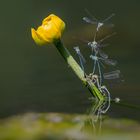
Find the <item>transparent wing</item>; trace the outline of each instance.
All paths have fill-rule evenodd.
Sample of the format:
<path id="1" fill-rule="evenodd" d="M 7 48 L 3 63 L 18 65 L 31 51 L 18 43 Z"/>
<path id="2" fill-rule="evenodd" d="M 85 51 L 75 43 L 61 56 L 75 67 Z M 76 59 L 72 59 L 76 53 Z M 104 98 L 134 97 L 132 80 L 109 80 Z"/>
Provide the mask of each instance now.
<path id="1" fill-rule="evenodd" d="M 102 44 L 98 45 L 98 48 L 103 48 L 109 45 L 110 44 Z"/>
<path id="2" fill-rule="evenodd" d="M 120 70 L 116 70 L 114 71 L 108 72 L 103 74 L 104 79 L 110 80 L 111 79 L 116 79 L 120 78 Z"/>
<path id="3" fill-rule="evenodd" d="M 99 42 L 100 43 L 109 38 L 113 36 L 114 35 L 116 35 L 116 32 L 115 32 L 111 33 L 111 34 L 106 36 L 97 42 Z"/>
<path id="4" fill-rule="evenodd" d="M 85 43 L 89 43 L 90 41 L 84 39 L 80 39 L 80 38 L 74 36 L 74 37 L 71 38 L 77 41 L 79 41 Z M 75 47 L 74 46 L 74 48 L 75 48 Z"/>
<path id="5" fill-rule="evenodd" d="M 113 28 L 115 25 L 111 23 L 105 23 L 106 26 Z"/>
<path id="6" fill-rule="evenodd" d="M 117 61 L 116 60 L 108 59 L 100 58 L 105 64 L 115 66 L 117 65 Z"/>
<path id="7" fill-rule="evenodd" d="M 114 15 L 115 17 L 115 14 L 113 12 L 111 15 L 102 21 L 104 23 L 111 19 Z"/>
<path id="8" fill-rule="evenodd" d="M 100 49 L 98 50 L 101 57 L 107 59 L 108 57 L 108 55 Z"/>
<path id="9" fill-rule="evenodd" d="M 93 24 L 97 24 L 97 21 L 91 20 L 91 19 L 87 17 L 83 17 L 83 20 L 88 23 Z"/>
<path id="10" fill-rule="evenodd" d="M 89 10 L 85 8 L 85 12 L 95 21 L 98 21 L 93 15 L 90 11 L 89 13 Z"/>

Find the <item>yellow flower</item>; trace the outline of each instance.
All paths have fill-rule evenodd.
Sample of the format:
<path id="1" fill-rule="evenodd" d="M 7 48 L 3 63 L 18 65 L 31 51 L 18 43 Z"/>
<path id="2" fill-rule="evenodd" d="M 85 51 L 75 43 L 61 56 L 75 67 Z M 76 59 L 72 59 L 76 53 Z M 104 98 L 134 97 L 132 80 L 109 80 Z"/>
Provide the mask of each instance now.
<path id="1" fill-rule="evenodd" d="M 36 43 L 36 44 L 40 45 L 44 45 L 50 43 L 52 43 L 57 40 L 60 39 L 63 32 L 65 28 L 65 23 L 57 16 L 53 14 L 51 14 L 42 21 L 42 25 L 37 28 L 37 30 L 36 30 L 33 28 L 31 28 L 31 31 L 32 37 Z"/>

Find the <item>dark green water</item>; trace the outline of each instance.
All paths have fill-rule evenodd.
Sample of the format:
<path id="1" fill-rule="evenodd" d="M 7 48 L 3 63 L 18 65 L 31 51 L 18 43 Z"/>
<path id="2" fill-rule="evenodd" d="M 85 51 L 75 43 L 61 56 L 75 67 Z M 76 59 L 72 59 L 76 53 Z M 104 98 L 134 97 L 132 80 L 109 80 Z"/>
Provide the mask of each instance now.
<path id="1" fill-rule="evenodd" d="M 0 1 L 0 15 L 1 19 L 0 22 L 1 27 L 0 40 L 1 43 L 0 48 L 0 92 L 0 117 L 2 117 L 25 112 L 56 112 L 85 113 L 90 104 L 88 98 L 90 95 L 87 89 L 82 86 L 79 80 L 68 67 L 53 46 L 41 47 L 36 46 L 33 41 L 30 34 L 30 28 L 39 26 L 42 19 L 51 13 L 58 15 L 66 22 L 67 26 L 64 37 L 64 43 L 76 58 L 73 48 L 75 44 L 71 36 L 73 36 L 78 33 L 83 34 L 88 37 L 81 29 L 86 28 L 86 24 L 83 24 L 82 17 L 86 15 L 84 8 L 87 8 L 99 18 L 103 18 L 113 13 L 117 14 L 111 21 L 116 25 L 113 30 L 117 32 L 117 35 L 107 41 L 112 44 L 104 50 L 119 62 L 118 67 L 122 72 L 125 82 L 113 88 L 108 86 L 109 89 L 113 98 L 118 97 L 124 102 L 134 105 L 140 106 L 139 100 L 140 98 L 140 82 L 139 77 L 140 65 L 139 63 L 140 59 L 139 55 L 140 49 L 139 29 L 140 25 L 140 0 L 120 0 L 114 1 L 108 0 L 104 1 L 98 0 L 77 1 L 73 0 L 69 1 L 61 0 L 57 1 L 39 0 L 41 1 L 33 0 L 14 0 L 10 1 L 4 0 L 6 1 Z M 124 107 L 125 106 L 112 105 L 108 113 L 109 116 L 114 117 L 128 118 L 133 119 L 140 120 L 140 110 Z M 82 51 L 86 50 L 85 46 L 81 46 Z M 89 65 L 88 70 L 89 72 Z"/>

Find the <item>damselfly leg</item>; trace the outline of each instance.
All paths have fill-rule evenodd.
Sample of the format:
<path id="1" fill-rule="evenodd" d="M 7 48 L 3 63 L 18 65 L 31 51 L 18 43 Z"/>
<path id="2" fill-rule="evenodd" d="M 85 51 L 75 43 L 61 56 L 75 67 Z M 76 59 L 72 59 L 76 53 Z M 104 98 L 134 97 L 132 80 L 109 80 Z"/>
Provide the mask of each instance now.
<path id="1" fill-rule="evenodd" d="M 118 61 L 110 59 L 106 58 L 108 59 L 100 57 L 99 57 L 95 55 L 90 55 L 90 57 L 93 61 L 94 62 L 93 69 L 93 74 L 95 74 L 96 70 L 96 66 L 97 64 L 97 69 L 98 71 L 97 76 L 99 73 L 99 77 L 100 81 L 99 79 L 100 83 L 99 81 L 100 85 L 102 85 L 102 76 L 101 65 L 100 64 L 104 65 L 101 63 L 103 62 L 105 64 L 109 65 L 114 66 L 118 63 L 116 62 Z M 110 78 L 114 76 L 114 77 L 119 75 L 116 74 L 119 74 L 119 71 L 115 71 L 117 72 L 113 71 L 115 72 L 104 74 L 104 77 L 109 78 L 110 75 Z"/>
<path id="2" fill-rule="evenodd" d="M 90 57 L 93 61 L 94 63 L 93 70 L 93 74 L 95 74 L 96 68 L 96 64 L 98 68 L 99 78 L 100 79 L 99 82 L 100 80 L 99 85 L 103 84 L 102 83 L 102 77 L 101 70 L 98 57 L 95 55 L 90 55 Z"/>

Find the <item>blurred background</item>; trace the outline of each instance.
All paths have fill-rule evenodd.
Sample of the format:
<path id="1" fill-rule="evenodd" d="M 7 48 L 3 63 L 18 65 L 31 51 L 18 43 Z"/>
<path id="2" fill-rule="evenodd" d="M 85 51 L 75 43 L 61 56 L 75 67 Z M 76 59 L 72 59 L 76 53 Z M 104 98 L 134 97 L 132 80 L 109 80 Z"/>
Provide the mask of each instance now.
<path id="1" fill-rule="evenodd" d="M 104 49 L 110 56 L 118 61 L 117 69 L 121 70 L 123 76 L 124 82 L 114 87 L 107 85 L 107 86 L 111 93 L 112 98 L 119 97 L 123 103 L 140 106 L 139 98 L 140 100 L 140 61 L 140 37 L 140 0 L 119 0 L 115 1 L 109 0 L 104 1 L 102 0 L 88 0 L 78 1 L 72 0 L 68 1 L 64 0 L 55 1 L 47 0 L 0 0 L 0 18 L 1 16 L 0 24 L 1 28 L 0 39 L 1 44 L 0 49 L 0 118 L 5 117 L 26 112 L 55 112 L 78 113 L 85 113 L 91 104 L 88 99 L 90 95 L 88 91 L 81 83 L 72 71 L 68 67 L 54 46 L 48 46 L 38 47 L 32 40 L 30 31 L 31 27 L 36 27 L 41 24 L 42 19 L 52 13 L 53 13 L 61 17 L 66 23 L 67 27 L 64 34 L 63 41 L 74 57 L 78 60 L 72 47 L 79 44 L 79 40 L 74 39 L 75 36 L 81 39 L 85 38 L 91 40 L 92 38 L 92 31 L 95 27 L 90 26 L 82 21 L 82 17 L 87 15 L 84 9 L 86 8 L 98 18 L 103 19 L 113 13 L 117 15 L 111 19 L 111 23 L 115 23 L 115 27 L 112 30 L 118 33 L 114 36 L 106 41 L 111 44 Z M 108 113 L 109 117 L 115 117 L 128 118 L 140 120 L 140 111 L 135 109 L 124 107 L 125 106 L 112 105 Z M 80 47 L 84 55 L 88 58 L 88 49 L 86 45 L 81 42 Z M 92 70 L 91 66 L 87 65 L 87 71 Z M 110 32 L 110 29 L 105 29 L 106 33 Z M 104 34 L 104 30 L 102 28 L 102 34 Z"/>

